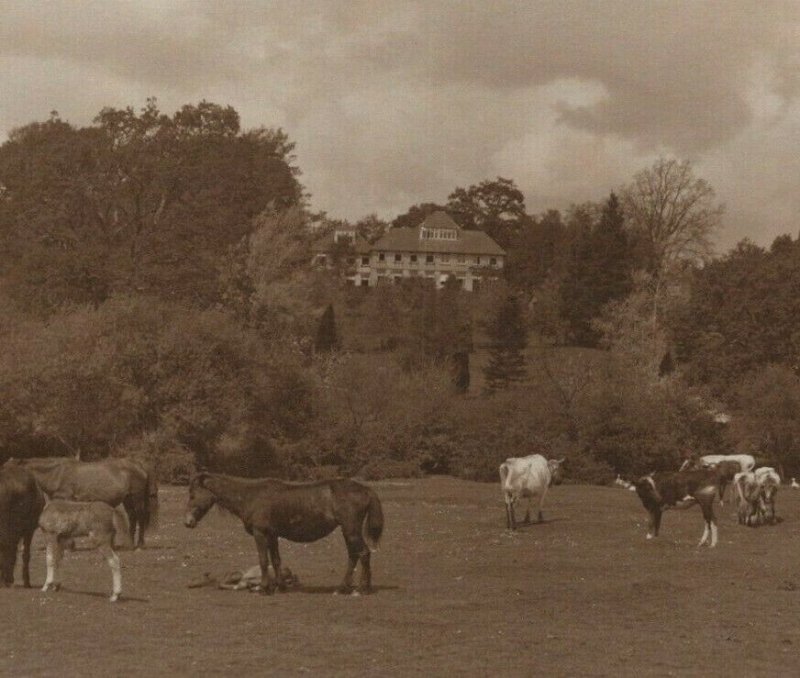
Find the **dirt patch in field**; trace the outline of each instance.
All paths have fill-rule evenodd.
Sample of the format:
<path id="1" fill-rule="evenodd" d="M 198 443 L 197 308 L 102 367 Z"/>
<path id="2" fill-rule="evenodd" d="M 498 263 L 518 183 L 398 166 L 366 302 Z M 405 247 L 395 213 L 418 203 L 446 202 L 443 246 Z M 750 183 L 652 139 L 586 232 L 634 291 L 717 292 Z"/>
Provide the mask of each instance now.
<path id="1" fill-rule="evenodd" d="M 373 484 L 384 502 L 387 526 L 380 550 L 372 559 L 377 594 L 358 598 L 329 595 L 343 575 L 345 552 L 339 532 L 311 545 L 282 543 L 283 562 L 300 578 L 301 589 L 269 597 L 243 592 L 186 588 L 206 572 L 218 575 L 256 563 L 254 544 L 235 518 L 212 511 L 195 531 L 181 525 L 185 488 L 163 488 L 161 525 L 145 551 L 122 552 L 124 601 L 109 604 L 111 574 L 97 552 L 83 551 L 67 554 L 63 567 L 64 591 L 52 594 L 18 587 L 0 592 L 4 611 L 0 634 L 2 675 L 47 676 L 126 675 L 376 675 L 577 676 L 678 675 L 795 675 L 800 638 L 800 544 L 796 535 L 800 493 L 783 488 L 778 501 L 781 525 L 756 529 L 737 526 L 733 505 L 720 508 L 720 543 L 715 550 L 695 548 L 703 529 L 699 509 L 666 513 L 659 540 L 644 540 L 646 516 L 635 494 L 616 488 L 560 486 L 549 495 L 543 522 L 508 533 L 498 487 L 443 478 Z M 35 584 L 44 581 L 44 553 L 37 535 L 31 572 Z"/>

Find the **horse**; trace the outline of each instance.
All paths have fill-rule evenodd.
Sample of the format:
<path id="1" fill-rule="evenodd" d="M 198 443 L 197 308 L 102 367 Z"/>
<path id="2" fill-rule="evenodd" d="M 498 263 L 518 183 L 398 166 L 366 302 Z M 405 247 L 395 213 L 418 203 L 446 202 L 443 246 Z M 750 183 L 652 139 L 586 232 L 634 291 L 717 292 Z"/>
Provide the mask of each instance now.
<path id="1" fill-rule="evenodd" d="M 269 594 L 286 589 L 279 551 L 279 537 L 296 542 L 314 542 L 328 535 L 337 527 L 341 527 L 348 554 L 348 564 L 344 578 L 336 593 L 369 593 L 371 589 L 371 551 L 376 549 L 383 531 L 384 522 L 381 502 L 373 490 L 353 480 L 341 478 L 307 483 L 290 483 L 270 478 L 250 479 L 222 474 L 202 472 L 191 479 L 184 523 L 187 528 L 194 528 L 215 503 L 240 518 L 246 531 L 255 538 L 261 573 L 260 593 Z M 354 571 L 360 560 L 361 567 L 359 588 L 354 590 L 352 580 Z M 275 581 L 270 578 L 268 568 L 271 560 Z"/>
<path id="2" fill-rule="evenodd" d="M 78 501 L 101 501 L 113 507 L 122 504 L 128 516 L 131 543 L 138 529 L 137 548 L 145 547 L 144 534 L 152 526 L 156 526 L 158 513 L 158 488 L 155 478 L 140 462 L 126 458 L 111 458 L 94 462 L 81 462 L 70 458 L 56 457 L 52 458 L 30 458 L 9 460 L 5 466 L 16 465 L 29 469 L 34 475 L 43 491 L 51 498 Z"/>
<path id="3" fill-rule="evenodd" d="M 13 585 L 15 568 L 19 542 L 23 542 L 23 555 L 22 566 L 24 587 L 31 587 L 29 568 L 32 538 L 38 524 L 39 517 L 45 505 L 45 498 L 32 473 L 24 468 L 0 468 L 0 569 L 1 573 L 0 586 L 7 587 Z"/>
<path id="4" fill-rule="evenodd" d="M 115 603 L 121 594 L 122 584 L 119 558 L 114 549 L 114 539 L 118 534 L 127 539 L 129 535 L 126 513 L 118 508 L 114 508 L 102 501 L 83 502 L 53 499 L 46 505 L 39 518 L 38 523 L 46 538 L 46 555 L 47 575 L 42 591 L 58 591 L 61 587 L 58 569 L 67 543 L 77 537 L 89 537 L 93 542 L 93 546 L 99 549 L 111 568 L 113 586 L 110 601 Z"/>

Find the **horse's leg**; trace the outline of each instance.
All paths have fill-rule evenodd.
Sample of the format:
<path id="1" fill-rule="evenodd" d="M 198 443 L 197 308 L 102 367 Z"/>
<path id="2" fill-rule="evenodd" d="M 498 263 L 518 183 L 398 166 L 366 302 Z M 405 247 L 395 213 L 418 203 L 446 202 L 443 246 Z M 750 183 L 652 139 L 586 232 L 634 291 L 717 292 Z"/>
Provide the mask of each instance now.
<path id="1" fill-rule="evenodd" d="M 252 531 L 253 536 L 256 543 L 261 571 L 261 583 L 258 591 L 263 594 L 272 594 L 274 591 L 274 585 L 269 576 L 269 539 L 265 533 L 260 529 L 254 527 Z"/>
<path id="2" fill-rule="evenodd" d="M 112 594 L 109 600 L 114 603 L 119 599 L 122 589 L 121 571 L 119 558 L 113 548 L 113 532 L 104 543 L 99 544 L 98 548 L 108 563 L 112 573 Z"/>
<path id="3" fill-rule="evenodd" d="M 0 586 L 4 587 L 13 585 L 14 577 L 14 570 L 17 554 L 18 546 L 18 542 L 14 540 L 10 540 L 3 546 L 2 553 L 2 570 L 0 580 Z"/>
<path id="4" fill-rule="evenodd" d="M 359 561 L 361 555 L 366 546 L 363 542 L 363 538 L 359 535 L 349 535 L 344 532 L 344 537 L 346 544 L 348 555 L 348 563 L 344 579 L 336 593 L 351 593 L 353 589 L 352 579 L 355 568 Z"/>
<path id="5" fill-rule="evenodd" d="M 533 499 L 533 495 L 528 495 L 527 500 L 526 511 L 524 519 L 524 524 L 530 524 L 531 520 L 531 516 L 530 516 Z"/>
<path id="6" fill-rule="evenodd" d="M 371 554 L 368 548 L 365 548 L 360 557 L 361 569 L 359 588 L 361 592 L 367 594 L 372 592 L 371 577 Z"/>
<path id="7" fill-rule="evenodd" d="M 280 555 L 278 537 L 269 534 L 267 543 L 270 560 L 272 565 L 276 583 L 278 590 L 282 592 L 286 591 L 286 587 L 282 572 Z"/>
<path id="8" fill-rule="evenodd" d="M 25 534 L 23 538 L 23 582 L 26 589 L 31 587 L 29 566 L 30 568 L 31 548 L 31 544 L 33 536 L 33 531 Z"/>
<path id="9" fill-rule="evenodd" d="M 123 501 L 123 506 L 128 518 L 130 543 L 132 549 L 136 543 L 135 538 L 137 524 L 139 523 L 139 513 L 135 498 L 128 496 L 127 495 Z M 140 540 L 141 538 L 141 527 L 140 529 Z M 144 544 L 143 543 L 138 545 L 140 546 Z"/>
<path id="10" fill-rule="evenodd" d="M 47 573 L 45 582 L 42 591 L 54 590 L 57 591 L 60 587 L 58 569 L 63 553 L 63 546 L 58 535 L 47 535 L 46 557 Z"/>

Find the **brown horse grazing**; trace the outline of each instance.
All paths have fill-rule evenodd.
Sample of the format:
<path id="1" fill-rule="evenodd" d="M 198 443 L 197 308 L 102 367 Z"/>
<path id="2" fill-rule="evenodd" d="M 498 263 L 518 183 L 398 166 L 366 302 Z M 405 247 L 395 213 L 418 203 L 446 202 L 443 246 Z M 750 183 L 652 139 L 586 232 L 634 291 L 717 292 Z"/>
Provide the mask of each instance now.
<path id="1" fill-rule="evenodd" d="M 156 525 L 158 512 L 158 488 L 155 478 L 140 462 L 126 458 L 110 458 L 95 462 L 81 462 L 71 458 L 58 457 L 54 458 L 37 458 L 13 459 L 6 462 L 6 466 L 19 466 L 30 469 L 43 491 L 51 498 L 79 501 L 101 501 L 113 507 L 122 504 L 128 516 L 131 543 L 133 542 L 138 527 L 137 547 L 143 547 L 145 531 Z"/>
<path id="2" fill-rule="evenodd" d="M 37 526 L 39 517 L 45 505 L 45 499 L 32 473 L 20 467 L 0 468 L 0 568 L 2 576 L 0 586 L 11 586 L 14 581 L 14 572 L 19 542 L 23 540 L 23 581 L 25 587 L 31 587 L 29 569 L 32 538 Z"/>
<path id="3" fill-rule="evenodd" d="M 112 571 L 113 588 L 110 600 L 115 603 L 121 594 L 121 575 L 119 558 L 114 550 L 114 539 L 118 534 L 127 539 L 128 531 L 126 513 L 101 501 L 81 502 L 54 499 L 47 503 L 39 518 L 39 526 L 45 535 L 47 542 L 46 560 L 47 566 L 47 575 L 42 591 L 53 590 L 58 591 L 60 587 L 59 567 L 66 544 L 76 537 L 88 537 L 92 539 L 94 547 L 99 549 L 107 561 Z"/>
<path id="4" fill-rule="evenodd" d="M 278 540 L 284 538 L 296 542 L 312 542 L 327 536 L 339 525 L 346 544 L 349 560 L 344 579 L 337 592 L 358 594 L 353 589 L 352 579 L 356 564 L 361 563 L 360 591 L 367 593 L 371 590 L 370 550 L 376 547 L 383 530 L 383 516 L 381 502 L 373 490 L 352 480 L 341 478 L 309 483 L 289 483 L 270 478 L 250 479 L 213 473 L 199 473 L 191 480 L 184 524 L 193 529 L 215 503 L 239 517 L 248 533 L 254 537 L 258 551 L 261 574 L 260 593 L 271 593 L 276 589 L 285 590 Z M 270 560 L 276 576 L 276 582 L 271 581 L 268 570 Z"/>

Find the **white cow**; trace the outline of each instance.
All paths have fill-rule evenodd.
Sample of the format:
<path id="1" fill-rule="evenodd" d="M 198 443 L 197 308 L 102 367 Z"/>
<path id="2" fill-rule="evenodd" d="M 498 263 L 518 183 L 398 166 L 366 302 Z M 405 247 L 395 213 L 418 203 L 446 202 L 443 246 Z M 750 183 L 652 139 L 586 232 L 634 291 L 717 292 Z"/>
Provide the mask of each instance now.
<path id="1" fill-rule="evenodd" d="M 773 525 L 776 521 L 775 502 L 777 493 L 781 482 L 780 476 L 774 468 L 770 467 L 760 467 L 754 471 L 755 478 L 760 490 L 759 495 L 759 517 L 762 522 L 767 522 Z"/>
<path id="2" fill-rule="evenodd" d="M 516 521 L 514 513 L 514 503 L 521 497 L 529 499 L 525 517 L 525 523 L 530 523 L 530 509 L 534 497 L 538 497 L 538 521 L 542 522 L 543 518 L 542 509 L 543 503 L 549 487 L 554 484 L 560 484 L 562 475 L 561 466 L 564 460 L 546 459 L 543 455 L 536 454 L 524 457 L 507 459 L 499 468 L 501 487 L 506 506 L 507 522 L 508 529 L 516 529 Z"/>
<path id="3" fill-rule="evenodd" d="M 746 454 L 733 454 L 727 455 L 714 454 L 710 455 L 706 455 L 693 459 L 686 459 L 681 466 L 679 470 L 684 470 L 692 466 L 703 467 L 716 467 L 720 462 L 727 461 L 731 461 L 739 463 L 742 472 L 752 471 L 755 466 L 755 459 L 752 455 Z"/>

